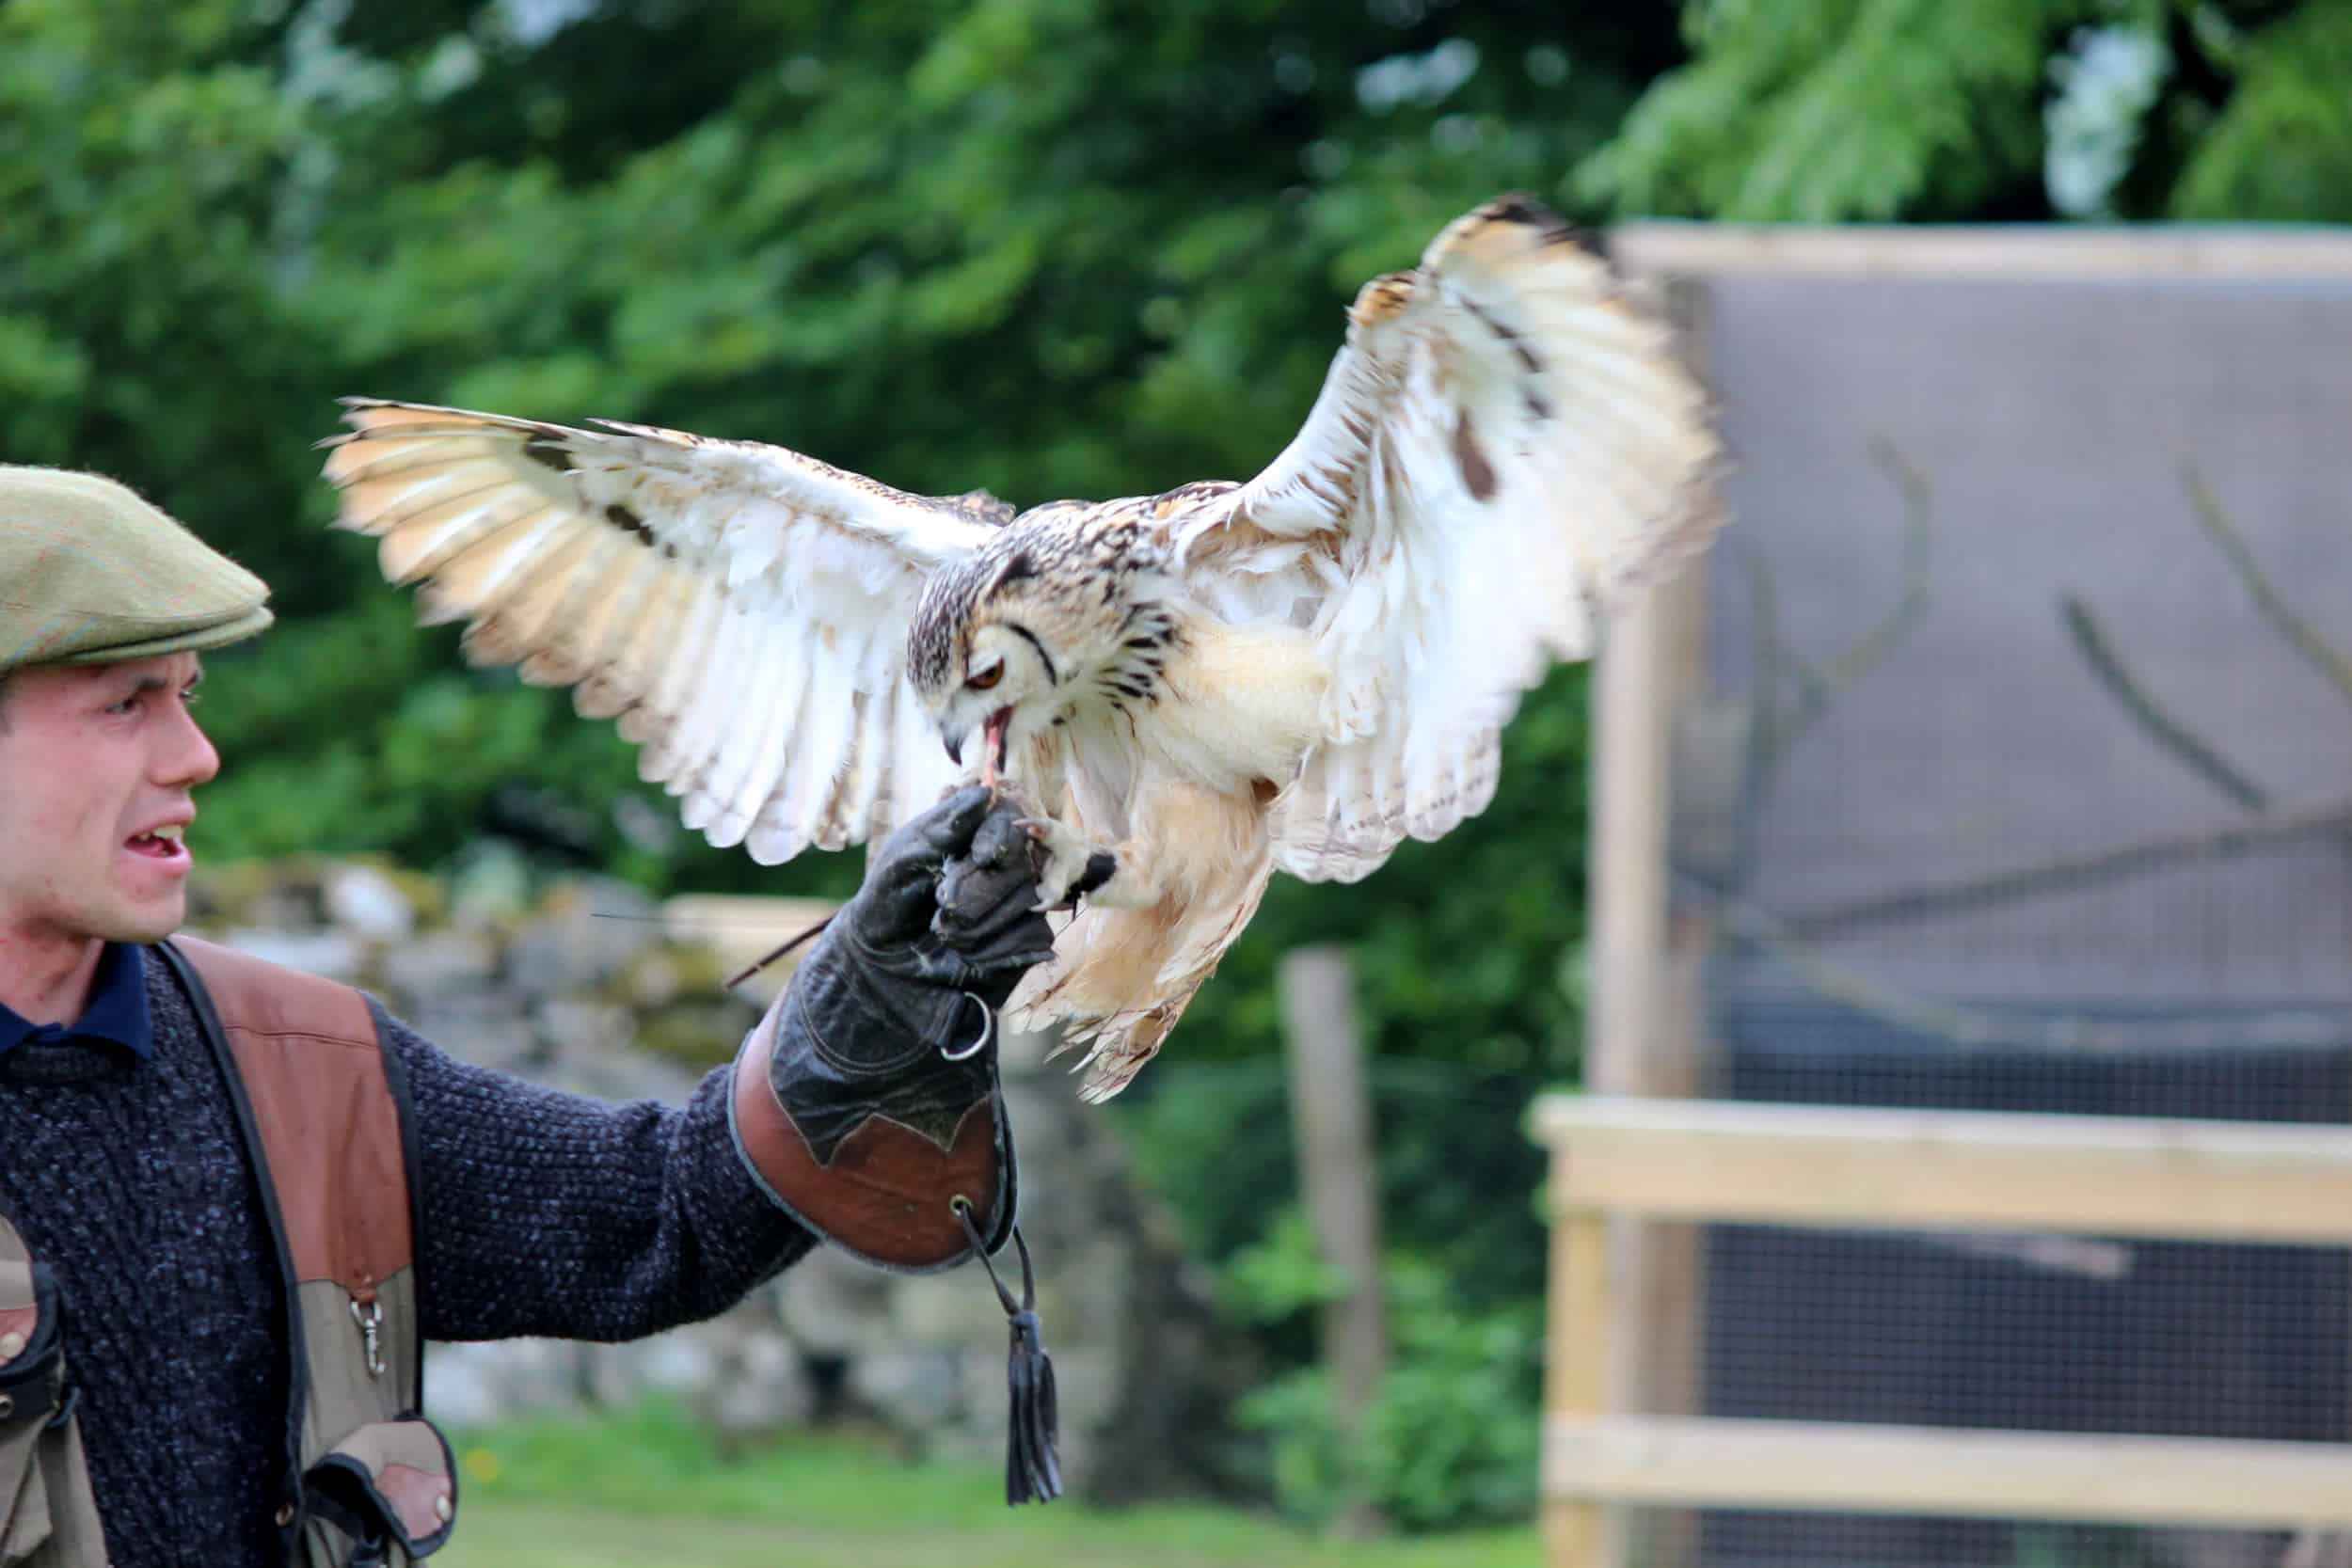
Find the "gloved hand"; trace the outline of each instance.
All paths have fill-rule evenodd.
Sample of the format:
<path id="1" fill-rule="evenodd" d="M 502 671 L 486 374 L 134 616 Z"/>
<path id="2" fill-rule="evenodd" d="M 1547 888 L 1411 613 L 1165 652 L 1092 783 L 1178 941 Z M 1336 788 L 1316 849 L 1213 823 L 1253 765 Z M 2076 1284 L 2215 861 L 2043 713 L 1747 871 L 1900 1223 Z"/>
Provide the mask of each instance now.
<path id="1" fill-rule="evenodd" d="M 847 1078 L 897 1072 L 926 1050 L 955 1052 L 992 1033 L 992 1019 L 1028 968 L 1052 957 L 1053 932 L 1042 915 L 1032 912 L 1041 859 L 1012 801 L 973 784 L 896 829 L 873 855 L 865 883 L 822 933 L 792 980 L 820 1056 Z"/>
<path id="2" fill-rule="evenodd" d="M 864 886 L 830 923 L 736 1060 L 730 1122 L 738 1152 L 765 1192 L 808 1228 L 849 1253 L 885 1267 L 930 1272 L 980 1257 L 1009 1322 L 1008 1501 L 1047 1500 L 1059 1494 L 1055 1375 L 1040 1334 L 1028 1250 L 1017 1228 L 1017 1162 L 997 1073 L 994 1015 L 1030 967 L 1052 957 L 1053 930 L 1035 908 L 1043 856 L 1013 801 L 973 785 L 902 825 L 874 852 Z M 1010 1239 L 1020 1253 L 1024 1291 L 1016 1300 L 989 1260 Z"/>
<path id="3" fill-rule="evenodd" d="M 1015 1166 L 997 1082 L 994 1014 L 1029 967 L 1052 956 L 1052 927 L 1033 908 L 1042 859 L 1014 802 L 975 784 L 899 826 L 873 853 L 865 883 L 821 933 L 738 1058 L 734 1125 L 739 1151 L 771 1194 L 811 1228 L 857 1255 L 893 1268 L 931 1269 L 961 1260 L 971 1249 L 950 1200 L 961 1196 L 991 1252 L 1004 1243 L 1012 1221 Z"/>

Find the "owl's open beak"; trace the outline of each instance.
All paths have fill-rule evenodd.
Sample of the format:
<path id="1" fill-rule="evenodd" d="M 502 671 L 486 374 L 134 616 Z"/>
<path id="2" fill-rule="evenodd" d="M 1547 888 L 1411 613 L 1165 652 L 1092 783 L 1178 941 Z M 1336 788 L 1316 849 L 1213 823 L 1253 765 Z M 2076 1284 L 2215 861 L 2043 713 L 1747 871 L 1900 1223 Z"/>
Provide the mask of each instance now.
<path id="1" fill-rule="evenodd" d="M 982 766 L 982 782 L 993 790 L 1005 766 L 1008 732 L 1013 708 L 1007 706 L 998 709 L 989 717 L 984 726 L 984 744 L 986 751 Z"/>
<path id="2" fill-rule="evenodd" d="M 993 787 L 1005 764 L 1009 722 L 1013 709 L 1009 705 L 991 713 L 983 726 L 982 782 Z M 943 746 L 953 764 L 961 765 L 962 749 L 970 734 L 969 728 L 943 726 L 941 732 Z"/>

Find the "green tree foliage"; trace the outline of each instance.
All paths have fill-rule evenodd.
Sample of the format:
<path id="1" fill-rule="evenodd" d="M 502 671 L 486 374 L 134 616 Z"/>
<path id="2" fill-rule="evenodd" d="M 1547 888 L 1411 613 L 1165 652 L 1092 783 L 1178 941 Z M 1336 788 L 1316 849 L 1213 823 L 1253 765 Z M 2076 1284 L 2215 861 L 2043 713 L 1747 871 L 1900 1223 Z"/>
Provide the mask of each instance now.
<path id="1" fill-rule="evenodd" d="M 1481 1310 L 1465 1307 L 1452 1270 L 1408 1251 L 1390 1259 L 1383 1282 L 1395 1363 L 1350 1439 L 1334 1429 L 1326 1372 L 1304 1364 L 1279 1375 L 1243 1401 L 1242 1422 L 1263 1436 L 1270 1458 L 1266 1467 L 1276 1497 L 1291 1513 L 1319 1522 L 1330 1520 L 1352 1499 L 1372 1499 L 1395 1524 L 1425 1530 L 1528 1514 L 1534 1508 L 1539 1437 L 1529 1390 L 1539 1376 L 1543 1331 L 1541 1299 L 1532 1295 Z M 1311 1234 L 1295 1211 L 1285 1211 L 1263 1242 L 1238 1254 L 1229 1276 L 1232 1306 L 1246 1316 L 1275 1324 L 1294 1320 L 1342 1288 L 1315 1260 Z"/>
<path id="2" fill-rule="evenodd" d="M 1584 189 L 1630 212 L 1811 222 L 1961 214 L 1975 212 L 2038 167 L 2039 140 L 2032 112 L 2040 93 L 2046 40 L 2066 0 L 1812 0 L 1786 6 L 1766 0 L 1711 0 L 1684 12 L 1694 59 L 1650 89 L 1614 141 L 1582 170 Z"/>
<path id="3" fill-rule="evenodd" d="M 2169 194 L 2164 210 L 2170 215 L 2198 220 L 2253 218 L 2312 222 L 2352 222 L 2352 6 L 2315 3 L 2297 9 L 2250 35 L 2214 28 L 2213 54 L 2236 78 L 2236 88 L 2217 110 L 2196 99 L 2177 109 L 2171 140 L 2184 149 L 2180 181 Z"/>
<path id="4" fill-rule="evenodd" d="M 2058 216 L 2342 221 L 2352 214 L 2351 9 L 2329 0 L 1693 0 L 1682 11 L 1692 59 L 1652 85 L 1613 140 L 1581 167 L 1575 188 L 1622 213 L 1765 221 L 2037 220 Z"/>
<path id="5" fill-rule="evenodd" d="M 333 533 L 310 441 L 334 430 L 334 394 L 400 395 L 572 420 L 597 414 L 781 441 L 918 490 L 990 489 L 1025 503 L 1254 473 L 1304 417 L 1362 278 L 1408 261 L 1448 216 L 1508 185 L 1552 194 L 1675 48 L 1671 23 L 1565 24 L 1546 8 L 1295 8 L 1250 0 L 1151 10 L 1081 0 L 847 8 L 785 0 L 725 8 L 570 0 L 378 7 L 193 0 L 156 23 L 123 0 L 27 0 L 0 11 L 0 184 L 15 215 L 0 242 L 0 370 L 10 458 L 92 466 L 129 478 L 271 579 L 285 624 L 261 645 L 221 656 L 213 721 L 232 766 L 208 795 L 203 835 L 216 851 L 373 848 L 430 865 L 499 823 L 535 822 L 542 844 L 625 868 L 654 885 L 840 891 L 856 873 L 852 855 L 767 872 L 682 834 L 625 836 L 611 819 L 634 766 L 608 726 L 573 720 L 565 697 L 458 666 L 453 630 L 414 631 L 358 540 Z M 1363 942 L 1383 1048 L 1529 1064 L 1549 1059 L 1571 1022 L 1551 972 L 1577 927 L 1582 759 L 1577 675 L 1531 704 L 1498 811 L 1441 854 L 1406 852 L 1375 894 L 1284 889 L 1194 1038 L 1247 1053 L 1272 1043 L 1271 956 L 1304 936 Z"/>

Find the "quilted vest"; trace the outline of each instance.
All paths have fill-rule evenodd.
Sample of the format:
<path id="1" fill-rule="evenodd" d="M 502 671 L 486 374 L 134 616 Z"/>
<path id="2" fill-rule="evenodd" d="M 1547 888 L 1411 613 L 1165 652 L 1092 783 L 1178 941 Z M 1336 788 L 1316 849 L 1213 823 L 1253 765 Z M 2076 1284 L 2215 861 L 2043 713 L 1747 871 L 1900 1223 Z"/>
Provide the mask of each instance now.
<path id="1" fill-rule="evenodd" d="M 357 990 L 182 936 L 152 949 L 186 988 L 221 1071 L 276 1241 L 291 1338 L 291 1384 L 300 1437 L 287 1459 L 277 1527 L 288 1568 L 396 1568 L 438 1549 L 453 1525 L 455 1480 L 448 1443 L 421 1415 L 422 1360 L 416 1303 L 413 1120 L 397 1056 L 383 1048 L 373 1004 Z M 12 1227 L 0 1215 L 0 1568 L 105 1568 L 107 1559 L 75 1418 L 70 1304 Z"/>

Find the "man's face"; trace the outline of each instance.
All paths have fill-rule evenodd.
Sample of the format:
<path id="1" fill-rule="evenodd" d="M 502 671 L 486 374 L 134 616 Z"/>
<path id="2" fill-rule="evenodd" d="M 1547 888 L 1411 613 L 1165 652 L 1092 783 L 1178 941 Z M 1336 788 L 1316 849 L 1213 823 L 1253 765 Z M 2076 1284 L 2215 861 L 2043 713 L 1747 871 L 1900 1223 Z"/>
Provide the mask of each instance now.
<path id="1" fill-rule="evenodd" d="M 150 943 L 174 932 L 183 917 L 190 858 L 179 833 L 195 816 L 191 791 L 217 772 L 218 756 L 187 710 L 200 671 L 197 655 L 178 654 L 111 665 L 38 667 L 16 672 L 8 681 L 0 712 L 0 941 L 49 945 L 94 939 Z"/>

